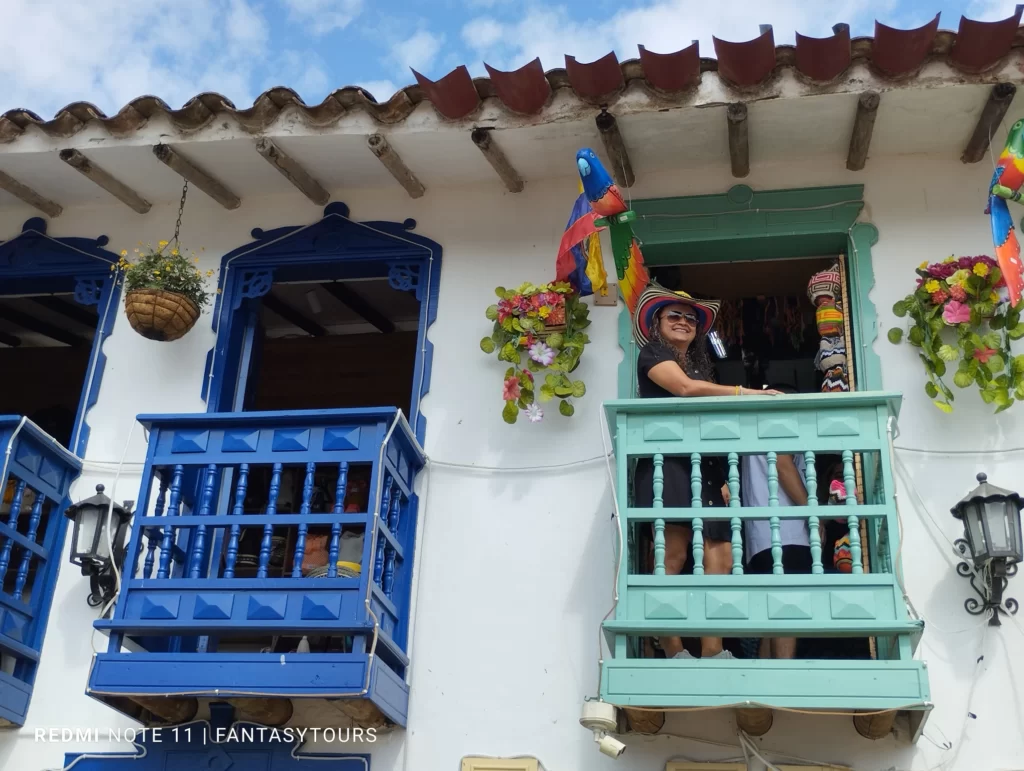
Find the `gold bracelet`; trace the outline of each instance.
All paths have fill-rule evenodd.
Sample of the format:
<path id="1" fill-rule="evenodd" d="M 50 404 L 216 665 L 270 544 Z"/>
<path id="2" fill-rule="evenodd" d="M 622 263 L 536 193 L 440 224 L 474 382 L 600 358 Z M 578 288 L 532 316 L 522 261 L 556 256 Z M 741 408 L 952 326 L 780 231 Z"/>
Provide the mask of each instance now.
<path id="1" fill-rule="evenodd" d="M 735 396 L 740 396 L 741 394 L 741 386 L 736 384 L 735 389 Z"/>

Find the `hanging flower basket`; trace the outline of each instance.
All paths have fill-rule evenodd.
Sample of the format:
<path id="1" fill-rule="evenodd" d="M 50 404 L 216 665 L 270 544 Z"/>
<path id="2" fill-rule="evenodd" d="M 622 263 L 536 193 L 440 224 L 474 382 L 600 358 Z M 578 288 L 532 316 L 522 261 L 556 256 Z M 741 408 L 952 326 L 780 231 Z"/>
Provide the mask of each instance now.
<path id="1" fill-rule="evenodd" d="M 162 341 L 172 341 L 181 338 L 192 328 L 199 317 L 200 311 L 197 305 L 184 295 L 157 289 L 140 289 L 127 292 L 125 299 L 125 309 L 129 322 L 134 330 L 147 339 Z"/>

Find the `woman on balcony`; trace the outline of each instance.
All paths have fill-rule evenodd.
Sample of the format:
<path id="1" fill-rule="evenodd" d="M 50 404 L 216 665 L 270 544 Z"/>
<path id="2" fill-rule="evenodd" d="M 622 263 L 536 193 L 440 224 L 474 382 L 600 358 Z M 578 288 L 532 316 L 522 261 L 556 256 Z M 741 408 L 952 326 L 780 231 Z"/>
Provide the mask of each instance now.
<path id="1" fill-rule="evenodd" d="M 717 301 L 698 301 L 685 292 L 672 292 L 652 281 L 638 301 L 633 320 L 634 337 L 640 347 L 637 364 L 639 398 L 699 397 L 779 394 L 775 391 L 764 391 L 716 384 L 706 344 L 707 335 L 714 325 L 720 305 Z M 705 574 L 728 574 L 732 566 L 730 525 L 726 520 L 705 519 L 703 526 L 704 556 L 703 563 Z M 662 505 L 667 508 L 686 508 L 692 505 L 690 460 L 688 456 L 666 456 L 663 467 Z M 693 537 L 690 524 L 665 523 L 665 571 L 668 576 L 681 574 L 687 562 Z M 702 508 L 725 507 L 729 499 L 725 470 L 720 458 L 706 457 L 701 460 Z M 634 495 L 637 507 L 653 507 L 654 468 L 652 459 L 638 460 L 634 481 Z M 723 649 L 722 638 L 701 638 L 701 658 L 732 658 L 732 653 Z M 666 658 L 690 658 L 680 637 L 660 639 Z"/>

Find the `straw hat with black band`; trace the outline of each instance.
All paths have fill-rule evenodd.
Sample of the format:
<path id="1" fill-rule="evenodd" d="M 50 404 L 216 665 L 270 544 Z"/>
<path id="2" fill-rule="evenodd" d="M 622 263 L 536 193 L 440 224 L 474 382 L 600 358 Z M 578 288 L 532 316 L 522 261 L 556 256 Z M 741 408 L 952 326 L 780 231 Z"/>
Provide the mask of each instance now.
<path id="1" fill-rule="evenodd" d="M 652 280 L 639 298 L 633 317 L 633 337 L 640 347 L 646 346 L 650 341 L 652 328 L 656 322 L 657 314 L 667 306 L 682 304 L 692 307 L 697 313 L 700 326 L 705 334 L 710 332 L 718 315 L 721 303 L 716 300 L 697 300 L 684 291 L 671 291 Z"/>

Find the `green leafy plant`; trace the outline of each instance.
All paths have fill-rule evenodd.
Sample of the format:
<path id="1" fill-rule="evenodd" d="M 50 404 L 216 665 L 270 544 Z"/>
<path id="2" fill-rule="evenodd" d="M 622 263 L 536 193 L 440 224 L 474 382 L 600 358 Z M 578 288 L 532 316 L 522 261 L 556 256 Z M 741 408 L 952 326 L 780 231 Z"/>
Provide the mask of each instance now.
<path id="1" fill-rule="evenodd" d="M 136 256 L 130 259 L 127 250 L 122 250 L 119 262 L 111 267 L 111 271 L 121 271 L 127 292 L 144 289 L 155 289 L 182 295 L 191 300 L 200 310 L 209 302 L 210 294 L 207 290 L 207 280 L 215 274 L 213 270 L 202 271 L 198 267 L 199 257 L 184 255 L 178 245 L 171 247 L 168 241 L 159 241 L 156 247 L 140 244 L 134 251 Z"/>
<path id="2" fill-rule="evenodd" d="M 996 261 L 986 256 L 950 258 L 938 263 L 922 263 L 916 270 L 918 277 L 916 290 L 893 306 L 895 316 L 909 319 L 908 331 L 895 327 L 888 331 L 888 340 L 895 345 L 905 342 L 920 349 L 919 356 L 928 378 L 924 390 L 940 410 L 952 413 L 954 396 L 944 379 L 955 364 L 952 383 L 959 388 L 977 387 L 984 402 L 993 405 L 997 413 L 1024 399 L 1024 355 L 1013 356 L 1011 343 L 1024 337 L 1024 326 L 1021 322 L 1024 300 L 1012 307 L 1002 300 L 999 290 L 1005 285 Z"/>
<path id="3" fill-rule="evenodd" d="M 584 348 L 590 340 L 583 330 L 589 326 L 589 309 L 568 283 L 558 282 L 537 286 L 527 283 L 513 290 L 499 287 L 494 291 L 500 301 L 486 309 L 486 317 L 493 322 L 492 334 L 480 340 L 480 349 L 487 354 L 497 354 L 497 359 L 511 365 L 505 372 L 502 388 L 503 418 L 509 424 L 515 424 L 521 412 L 525 412 L 531 422 L 540 422 L 545 414 L 541 404 L 557 399 L 559 414 L 572 416 L 575 410 L 572 399 L 582 398 L 586 392 L 584 381 L 569 377 L 579 365 Z"/>

